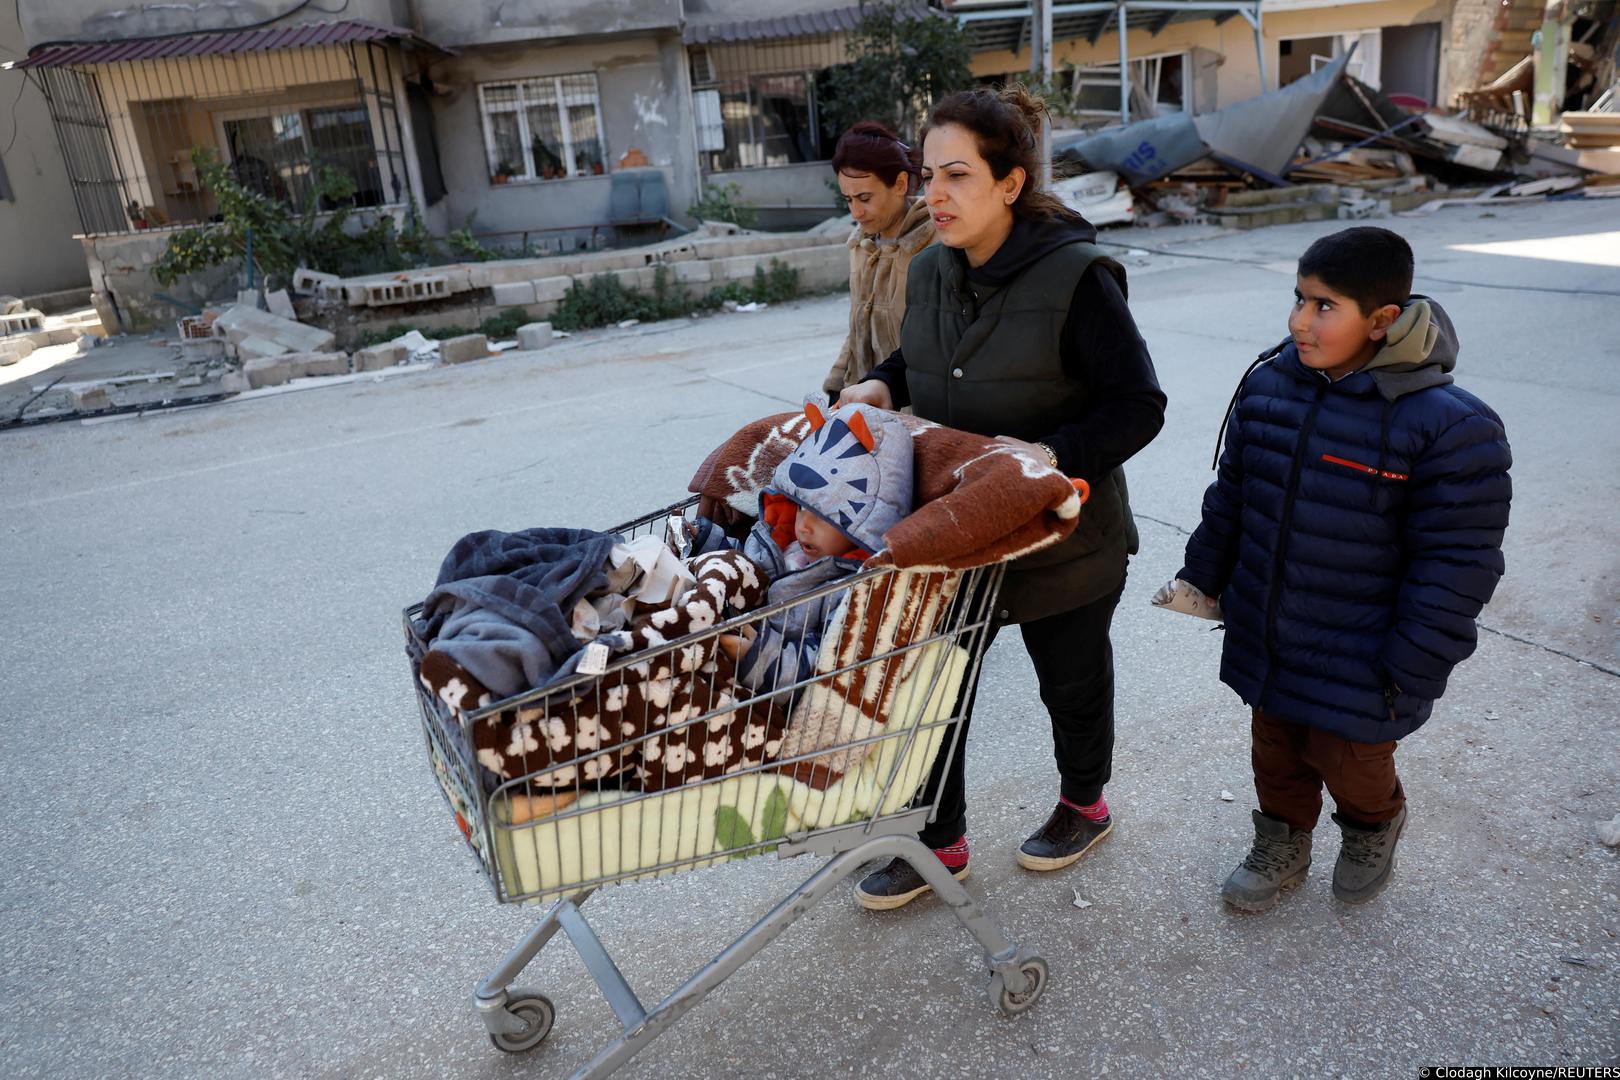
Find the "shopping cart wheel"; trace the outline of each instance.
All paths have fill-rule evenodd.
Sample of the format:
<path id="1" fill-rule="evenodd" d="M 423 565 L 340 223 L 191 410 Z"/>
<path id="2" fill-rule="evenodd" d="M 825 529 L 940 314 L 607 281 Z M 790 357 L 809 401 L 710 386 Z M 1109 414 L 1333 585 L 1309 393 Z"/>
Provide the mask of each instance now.
<path id="1" fill-rule="evenodd" d="M 511 1034 L 490 1034 L 490 1040 L 496 1048 L 509 1053 L 517 1053 L 530 1050 L 537 1046 L 549 1035 L 555 1021 L 555 1008 L 550 999 L 544 995 L 528 991 L 514 991 L 509 994 L 506 1004 L 507 1010 L 526 1023 L 525 1030 Z"/>
<path id="2" fill-rule="evenodd" d="M 1020 962 L 1020 971 L 1031 981 L 1028 989 L 1022 993 L 1013 993 L 1006 988 L 1002 975 L 998 972 L 992 973 L 988 989 L 988 995 L 992 1005 L 1009 1016 L 1020 1014 L 1034 1005 L 1044 991 L 1049 972 L 1047 963 L 1040 956 L 1027 956 Z"/>

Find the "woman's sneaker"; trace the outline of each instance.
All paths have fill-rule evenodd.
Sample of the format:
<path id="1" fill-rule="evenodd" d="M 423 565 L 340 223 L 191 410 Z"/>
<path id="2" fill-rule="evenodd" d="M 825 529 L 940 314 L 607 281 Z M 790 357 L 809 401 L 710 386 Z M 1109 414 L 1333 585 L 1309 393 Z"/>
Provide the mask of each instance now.
<path id="1" fill-rule="evenodd" d="M 1343 837 L 1342 847 L 1334 870 L 1332 890 L 1336 898 L 1345 903 L 1356 904 L 1367 902 L 1379 894 L 1388 884 L 1395 865 L 1395 849 L 1406 822 L 1407 812 L 1404 803 L 1396 817 L 1379 825 L 1370 827 L 1353 824 L 1336 812 L 1331 818 L 1340 826 Z"/>
<path id="2" fill-rule="evenodd" d="M 896 857 L 885 867 L 861 880 L 854 889 L 855 900 L 862 907 L 869 910 L 892 910 L 903 906 L 933 889 L 912 866 L 903 859 Z M 964 863 L 959 868 L 950 868 L 951 875 L 959 881 L 966 878 L 969 872 L 968 864 Z"/>
<path id="3" fill-rule="evenodd" d="M 1063 868 L 1077 861 L 1112 831 L 1113 823 L 1111 814 L 1099 821 L 1088 818 L 1068 802 L 1059 801 L 1047 822 L 1024 842 L 1015 858 L 1019 865 L 1032 871 L 1049 871 Z"/>
<path id="4" fill-rule="evenodd" d="M 1250 851 L 1221 887 L 1221 897 L 1231 906 L 1245 912 L 1257 913 L 1267 911 L 1278 903 L 1281 890 L 1299 884 L 1305 880 L 1311 861 L 1312 832 L 1292 828 L 1288 823 L 1254 810 L 1252 814 L 1255 827 L 1255 839 Z"/>

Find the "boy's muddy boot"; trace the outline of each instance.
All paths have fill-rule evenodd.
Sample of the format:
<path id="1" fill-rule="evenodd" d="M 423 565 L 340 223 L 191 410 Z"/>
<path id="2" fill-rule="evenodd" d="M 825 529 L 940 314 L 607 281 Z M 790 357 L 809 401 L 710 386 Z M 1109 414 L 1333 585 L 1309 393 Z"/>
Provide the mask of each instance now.
<path id="1" fill-rule="evenodd" d="M 1365 826 L 1353 824 L 1336 812 L 1331 817 L 1340 826 L 1344 841 L 1333 874 L 1333 894 L 1341 901 L 1352 904 L 1364 903 L 1375 897 L 1387 886 L 1395 866 L 1395 849 L 1406 822 L 1407 808 L 1403 805 L 1395 818 L 1375 826 Z"/>
<path id="2" fill-rule="evenodd" d="M 1246 912 L 1265 912 L 1277 904 L 1281 890 L 1304 882 L 1311 860 L 1312 832 L 1293 828 L 1287 823 L 1256 810 L 1252 814 L 1255 827 L 1254 845 L 1243 861 L 1226 880 L 1221 889 L 1222 898 L 1233 907 Z"/>

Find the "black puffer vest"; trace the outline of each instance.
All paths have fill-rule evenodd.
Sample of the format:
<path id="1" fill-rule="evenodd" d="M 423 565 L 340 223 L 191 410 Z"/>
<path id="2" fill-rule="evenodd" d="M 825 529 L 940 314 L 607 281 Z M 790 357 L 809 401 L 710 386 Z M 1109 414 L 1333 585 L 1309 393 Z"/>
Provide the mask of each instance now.
<path id="1" fill-rule="evenodd" d="M 996 286 L 968 281 L 962 255 L 939 244 L 919 252 L 910 269 L 901 342 L 913 410 L 922 418 L 978 434 L 1037 440 L 1081 415 L 1088 406 L 1086 387 L 1064 374 L 1060 339 L 1081 274 L 1095 261 L 1112 271 L 1125 292 L 1125 269 L 1092 244 L 1078 239 L 1035 259 L 1007 284 Z M 1094 602 L 1114 591 L 1124 579 L 1127 556 L 1139 548 L 1123 470 L 1116 469 L 1096 485 L 1074 534 L 1063 543 L 1020 559 L 1009 568 L 998 607 L 1004 622 L 1028 622 Z"/>

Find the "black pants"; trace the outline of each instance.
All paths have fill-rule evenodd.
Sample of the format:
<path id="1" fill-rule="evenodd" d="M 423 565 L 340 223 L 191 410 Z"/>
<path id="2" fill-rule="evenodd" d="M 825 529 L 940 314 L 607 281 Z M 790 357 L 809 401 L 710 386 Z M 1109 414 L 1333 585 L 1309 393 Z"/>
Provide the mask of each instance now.
<path id="1" fill-rule="evenodd" d="M 1042 701 L 1050 715 L 1062 796 L 1083 806 L 1097 801 L 1110 777 L 1114 737 L 1114 681 L 1110 626 L 1124 587 L 1123 579 L 1115 591 L 1093 603 L 1019 626 L 1036 671 Z M 926 806 L 939 793 L 937 817 L 919 833 L 920 839 L 930 847 L 944 847 L 966 834 L 965 760 L 975 692 L 958 701 L 957 713 L 962 717 L 954 756 L 947 763 L 943 754 L 937 758 L 919 803 Z M 992 623 L 987 631 L 992 641 L 1001 627 Z"/>

